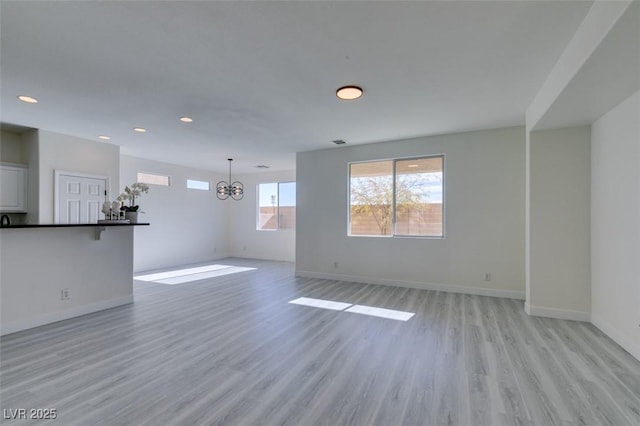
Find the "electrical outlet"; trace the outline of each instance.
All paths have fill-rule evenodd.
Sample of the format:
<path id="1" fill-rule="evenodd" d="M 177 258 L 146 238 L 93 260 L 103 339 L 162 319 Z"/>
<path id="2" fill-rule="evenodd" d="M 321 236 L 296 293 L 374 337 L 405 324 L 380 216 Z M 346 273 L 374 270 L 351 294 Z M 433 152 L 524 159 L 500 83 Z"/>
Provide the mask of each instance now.
<path id="1" fill-rule="evenodd" d="M 69 300 L 70 298 L 70 290 L 67 288 L 61 290 L 61 300 Z"/>
<path id="2" fill-rule="evenodd" d="M 484 281 L 488 282 L 491 281 L 491 273 L 485 273 L 485 276 Z"/>

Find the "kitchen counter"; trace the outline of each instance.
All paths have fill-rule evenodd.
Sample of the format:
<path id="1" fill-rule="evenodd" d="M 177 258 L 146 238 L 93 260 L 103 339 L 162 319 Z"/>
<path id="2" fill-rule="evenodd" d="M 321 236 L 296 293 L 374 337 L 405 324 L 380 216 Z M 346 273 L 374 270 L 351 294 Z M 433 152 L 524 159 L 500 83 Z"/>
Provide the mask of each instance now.
<path id="1" fill-rule="evenodd" d="M 133 242 L 135 230 L 150 225 L 146 223 L 96 223 L 68 225 L 59 224 L 17 225 L 1 228 L 0 237 L 0 247 L 2 254 L 0 262 L 0 334 L 4 335 L 50 323 L 126 304 L 133 302 Z"/>
<path id="2" fill-rule="evenodd" d="M 149 223 L 94 223 L 92 224 L 20 224 L 5 226 L 0 227 L 0 229 L 6 229 L 29 228 L 60 228 L 83 227 L 100 227 L 123 226 L 149 226 Z"/>

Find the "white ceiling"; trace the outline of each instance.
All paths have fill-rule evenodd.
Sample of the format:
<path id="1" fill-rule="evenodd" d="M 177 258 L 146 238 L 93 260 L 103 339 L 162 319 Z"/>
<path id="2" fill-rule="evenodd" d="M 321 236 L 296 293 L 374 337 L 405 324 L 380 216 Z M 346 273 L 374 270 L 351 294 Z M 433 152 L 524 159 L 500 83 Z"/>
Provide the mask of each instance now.
<path id="1" fill-rule="evenodd" d="M 524 112 L 589 9 L 591 2 L 562 1 L 324 2 L 209 2 L 202 1 L 118 2 L 1 1 L 1 123 L 44 129 L 94 140 L 103 133 L 126 154 L 223 172 L 227 170 L 226 158 L 233 157 L 235 172 L 255 172 L 255 165 L 266 164 L 276 171 L 295 168 L 295 152 L 333 147 L 332 140 L 343 139 L 354 145 L 409 137 L 524 124 Z M 337 100 L 334 90 L 347 83 L 361 85 L 366 93 L 360 100 L 346 102 Z M 16 100 L 18 94 L 32 95 L 41 101 L 34 106 Z M 132 132 L 134 126 L 147 127 L 146 135 Z M 187 114 L 194 122 L 186 125 L 177 120 Z"/>

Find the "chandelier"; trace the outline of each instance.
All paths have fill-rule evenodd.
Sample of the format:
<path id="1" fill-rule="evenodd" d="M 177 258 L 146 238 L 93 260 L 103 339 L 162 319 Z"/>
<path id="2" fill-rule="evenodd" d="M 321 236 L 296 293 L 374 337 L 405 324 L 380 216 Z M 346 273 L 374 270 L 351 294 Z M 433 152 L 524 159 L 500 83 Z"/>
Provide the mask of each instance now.
<path id="1" fill-rule="evenodd" d="M 216 194 L 217 198 L 221 200 L 225 200 L 230 197 L 235 200 L 242 200 L 244 193 L 244 188 L 242 183 L 238 181 L 232 182 L 231 179 L 231 163 L 234 159 L 228 159 L 229 163 L 229 178 L 228 182 L 224 181 L 218 182 L 216 186 Z"/>

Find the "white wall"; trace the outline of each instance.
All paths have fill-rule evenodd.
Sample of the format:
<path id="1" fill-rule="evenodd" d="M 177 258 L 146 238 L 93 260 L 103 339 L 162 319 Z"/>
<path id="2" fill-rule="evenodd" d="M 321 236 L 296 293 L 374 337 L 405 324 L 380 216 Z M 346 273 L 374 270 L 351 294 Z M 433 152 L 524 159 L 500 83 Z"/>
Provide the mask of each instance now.
<path id="1" fill-rule="evenodd" d="M 529 288 L 526 309 L 529 314 L 578 320 L 589 321 L 590 305 L 590 177 L 590 126 L 531 132 L 529 154 L 530 179 L 529 226 L 530 235 L 529 256 Z"/>
<path id="2" fill-rule="evenodd" d="M 221 201 L 216 198 L 213 186 L 224 177 L 206 171 L 122 155 L 120 159 L 120 189 L 114 193 L 114 198 L 127 186 L 136 181 L 137 171 L 169 175 L 171 179 L 171 186 L 166 187 L 150 185 L 149 194 L 143 194 L 139 200 L 140 210 L 146 212 L 139 217 L 140 222 L 150 222 L 150 227 L 136 227 L 134 262 L 134 270 L 137 272 L 202 262 L 229 256 L 228 208 L 230 201 Z M 203 191 L 186 189 L 186 179 L 197 179 L 211 182 L 212 191 Z"/>
<path id="3" fill-rule="evenodd" d="M 640 92 L 637 92 L 592 124 L 591 201 L 591 226 L 592 322 L 640 360 Z"/>
<path id="4" fill-rule="evenodd" d="M 119 146 L 113 145 L 46 131 L 38 130 L 39 167 L 39 224 L 54 223 L 54 170 L 59 170 L 109 176 L 109 187 L 108 191 L 110 198 L 115 198 L 110 195 L 118 193 L 119 181 Z"/>
<path id="5" fill-rule="evenodd" d="M 420 138 L 299 153 L 297 157 L 297 202 L 296 271 L 297 275 L 331 277 L 340 279 L 426 288 L 435 288 L 524 299 L 524 193 L 525 139 L 524 128 L 518 127 Z M 357 161 L 438 154 L 445 153 L 445 239 L 347 237 L 348 199 L 348 162 Z M 485 273 L 491 273 L 492 281 L 484 282 Z"/>
<path id="6" fill-rule="evenodd" d="M 95 240 L 94 227 L 74 227 L 70 228 L 22 228 L 1 230 L 0 307 L 0 334 L 6 334 L 132 302 L 132 274 L 133 232 L 132 227 L 109 228 L 101 234 L 101 240 Z M 69 289 L 70 300 L 61 300 L 61 289 Z"/>
<path id="7" fill-rule="evenodd" d="M 241 181 L 244 185 L 245 195 L 243 199 L 239 201 L 227 200 L 230 210 L 229 220 L 230 238 L 230 252 L 232 256 L 250 258 L 254 258 L 285 261 L 295 261 L 295 229 L 289 229 L 274 231 L 260 231 L 256 229 L 257 203 L 257 186 L 260 183 L 296 181 L 296 171 L 285 171 L 283 172 L 271 172 L 234 176 L 233 179 Z"/>

